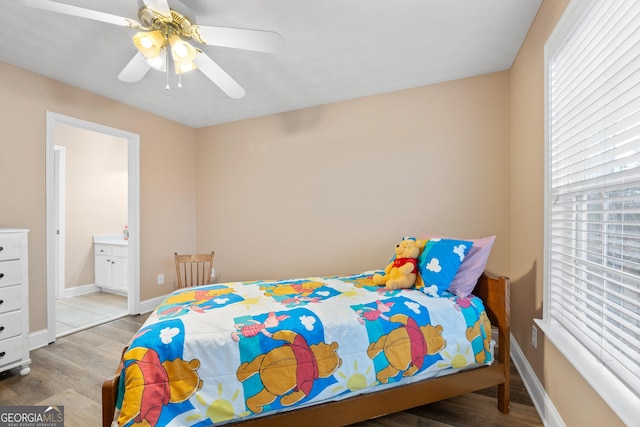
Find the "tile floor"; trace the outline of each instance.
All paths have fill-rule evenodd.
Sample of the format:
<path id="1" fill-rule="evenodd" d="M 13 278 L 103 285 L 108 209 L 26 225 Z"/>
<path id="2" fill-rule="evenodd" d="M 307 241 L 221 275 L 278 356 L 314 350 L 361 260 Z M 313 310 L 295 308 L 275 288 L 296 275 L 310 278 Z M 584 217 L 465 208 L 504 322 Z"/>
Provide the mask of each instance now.
<path id="1" fill-rule="evenodd" d="M 73 333 L 83 329 L 113 320 L 127 315 L 127 297 L 104 292 L 97 292 L 80 296 L 58 300 L 56 302 L 56 336 L 59 337 Z"/>

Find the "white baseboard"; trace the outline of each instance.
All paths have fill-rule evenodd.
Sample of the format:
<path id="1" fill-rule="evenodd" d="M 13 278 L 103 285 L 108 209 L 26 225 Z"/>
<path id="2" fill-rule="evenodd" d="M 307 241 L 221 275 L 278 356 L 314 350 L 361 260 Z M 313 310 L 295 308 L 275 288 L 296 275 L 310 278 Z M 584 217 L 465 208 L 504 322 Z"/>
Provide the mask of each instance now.
<path id="1" fill-rule="evenodd" d="M 39 348 L 44 347 L 50 344 L 49 339 L 49 333 L 47 329 L 41 330 L 29 333 L 28 338 L 28 343 L 30 351 L 32 351 Z"/>
<path id="2" fill-rule="evenodd" d="M 550 399 L 518 344 L 513 335 L 511 335 L 511 358 L 520 375 L 537 411 L 539 414 L 545 427 L 565 427 L 565 424 Z"/>
<path id="3" fill-rule="evenodd" d="M 65 288 L 63 294 L 63 298 L 68 298 L 80 296 L 98 292 L 101 289 L 94 284 L 86 284 L 88 285 L 83 285 L 75 287 L 69 288 Z"/>
<path id="4" fill-rule="evenodd" d="M 142 314 L 150 312 L 157 308 L 160 303 L 168 296 L 166 295 L 162 295 L 164 296 L 157 297 L 143 301 L 140 302 L 140 314 Z"/>
<path id="5" fill-rule="evenodd" d="M 88 284 L 65 289 L 63 293 L 63 298 L 71 298 L 94 293 L 98 292 L 102 292 L 111 293 L 127 297 L 127 292 L 109 288 L 105 287 L 100 287 L 94 284 Z"/>

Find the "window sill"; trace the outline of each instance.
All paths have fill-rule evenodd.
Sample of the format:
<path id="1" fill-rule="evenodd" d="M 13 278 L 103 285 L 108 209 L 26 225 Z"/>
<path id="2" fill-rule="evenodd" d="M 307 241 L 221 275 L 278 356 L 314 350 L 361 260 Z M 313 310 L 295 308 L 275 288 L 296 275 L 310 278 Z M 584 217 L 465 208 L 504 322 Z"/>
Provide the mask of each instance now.
<path id="1" fill-rule="evenodd" d="M 626 425 L 632 425 L 640 419 L 640 398 L 615 376 L 610 372 L 570 334 L 560 326 L 551 324 L 541 319 L 534 319 L 536 323 L 542 330 L 547 338 L 591 386 Z"/>

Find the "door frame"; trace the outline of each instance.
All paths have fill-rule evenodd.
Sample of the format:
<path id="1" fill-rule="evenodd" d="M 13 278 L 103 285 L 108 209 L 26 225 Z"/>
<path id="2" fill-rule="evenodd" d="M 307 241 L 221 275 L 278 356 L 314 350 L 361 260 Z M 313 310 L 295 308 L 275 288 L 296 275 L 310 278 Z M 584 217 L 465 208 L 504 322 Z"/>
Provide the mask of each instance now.
<path id="1" fill-rule="evenodd" d="M 57 269 L 55 253 L 57 240 L 56 235 L 57 231 L 55 206 L 54 167 L 55 158 L 54 149 L 56 124 L 60 124 L 114 136 L 127 140 L 128 150 L 128 223 L 129 233 L 128 250 L 129 254 L 128 271 L 129 286 L 128 303 L 128 314 L 140 314 L 140 136 L 137 134 L 53 112 L 47 110 L 46 115 L 46 218 L 47 312 L 47 328 L 46 335 L 49 343 L 54 342 L 56 337 L 55 318 L 55 302 L 57 278 Z"/>
<path id="2" fill-rule="evenodd" d="M 54 226 L 56 230 L 57 238 L 54 242 L 57 243 L 53 254 L 54 260 L 55 287 L 56 289 L 55 294 L 57 299 L 61 299 L 64 297 L 65 279 L 65 239 L 66 235 L 65 224 L 65 220 L 66 213 L 65 209 L 66 191 L 66 146 L 54 145 L 54 205 L 53 209 L 54 221 Z"/>

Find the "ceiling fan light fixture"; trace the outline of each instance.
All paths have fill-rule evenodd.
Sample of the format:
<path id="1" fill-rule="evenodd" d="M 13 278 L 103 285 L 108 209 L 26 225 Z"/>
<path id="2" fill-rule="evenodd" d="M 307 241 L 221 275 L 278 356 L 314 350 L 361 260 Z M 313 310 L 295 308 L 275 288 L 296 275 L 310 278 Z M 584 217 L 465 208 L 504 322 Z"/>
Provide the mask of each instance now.
<path id="1" fill-rule="evenodd" d="M 169 43 L 171 46 L 171 52 L 174 62 L 181 64 L 192 64 L 196 56 L 196 49 L 176 35 L 174 35 L 169 38 Z"/>
<path id="2" fill-rule="evenodd" d="M 159 56 L 165 43 L 164 35 L 161 32 L 156 30 L 157 31 L 139 32 L 133 36 L 133 40 L 136 47 L 145 57 L 151 59 Z"/>
<path id="3" fill-rule="evenodd" d="M 161 49 L 158 55 L 152 58 L 144 56 L 142 58 L 148 65 L 154 69 L 162 72 L 166 72 L 167 68 L 167 53 L 165 49 Z"/>
<path id="4" fill-rule="evenodd" d="M 176 75 L 177 74 L 182 74 L 195 69 L 198 67 L 192 62 L 182 64 L 174 61 L 174 66 Z"/>

